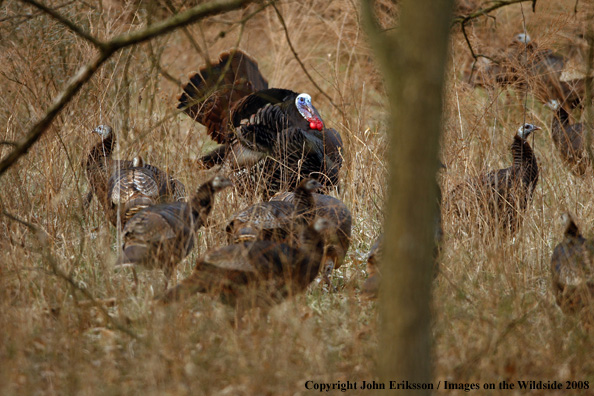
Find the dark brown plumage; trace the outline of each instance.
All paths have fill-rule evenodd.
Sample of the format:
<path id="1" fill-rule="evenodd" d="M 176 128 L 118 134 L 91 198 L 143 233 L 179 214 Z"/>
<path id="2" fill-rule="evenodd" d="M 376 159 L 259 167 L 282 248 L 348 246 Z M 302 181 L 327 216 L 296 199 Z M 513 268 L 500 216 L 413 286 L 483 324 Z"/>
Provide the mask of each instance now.
<path id="1" fill-rule="evenodd" d="M 594 300 L 594 241 L 583 238 L 577 226 L 569 214 L 564 214 L 563 219 L 565 231 L 563 240 L 555 247 L 551 259 L 551 270 L 553 290 L 557 303 L 564 313 L 569 314 L 580 312 L 587 307 L 591 307 Z M 589 320 L 593 319 L 590 311 Z"/>
<path id="2" fill-rule="evenodd" d="M 262 202 L 251 206 L 233 215 L 226 228 L 230 242 L 263 239 L 286 243 L 293 245 L 294 240 L 299 237 L 299 233 L 304 225 L 311 222 L 315 215 L 315 201 L 312 194 L 320 187 L 320 183 L 313 179 L 304 179 L 295 190 L 296 198 L 293 202 L 281 201 Z"/>
<path id="3" fill-rule="evenodd" d="M 581 177 L 591 165 L 584 147 L 583 136 L 583 124 L 579 123 L 571 124 L 569 114 L 562 105 L 556 101 L 552 101 L 548 104 L 555 110 L 552 121 L 551 128 L 552 139 L 561 157 L 573 173 Z"/>
<path id="4" fill-rule="evenodd" d="M 256 306 L 268 307 L 302 291 L 315 279 L 320 269 L 323 252 L 323 241 L 320 233 L 329 225 L 326 219 L 317 219 L 314 224 L 304 228 L 301 234 L 299 248 L 278 242 L 261 240 L 231 245 L 209 251 L 197 261 L 193 273 L 176 287 L 166 292 L 161 301 L 166 303 L 183 298 L 198 292 L 217 297 L 224 303 L 235 307 L 241 311 Z"/>
<path id="5" fill-rule="evenodd" d="M 199 187 L 196 193 L 190 198 L 189 202 L 177 202 L 154 205 L 139 212 L 126 223 L 122 234 L 123 240 L 122 252 L 117 262 L 118 265 L 131 264 L 139 264 L 151 268 L 163 268 L 168 281 L 177 264 L 189 254 L 194 244 L 194 235 L 196 230 L 204 225 L 213 205 L 215 193 L 231 185 L 230 180 L 217 176 Z"/>
<path id="6" fill-rule="evenodd" d="M 526 139 L 533 131 L 541 129 L 531 124 L 523 124 L 514 137 L 511 147 L 513 162 L 511 166 L 507 168 L 489 172 L 485 175 L 470 179 L 454 188 L 450 195 L 449 206 L 453 213 L 459 216 L 468 216 L 472 211 L 476 211 L 487 220 L 492 228 L 496 224 L 500 224 L 504 229 L 513 233 L 517 228 L 522 217 L 520 213 L 526 209 L 531 199 L 538 180 L 539 173 L 537 161 L 532 149 Z"/>
<path id="7" fill-rule="evenodd" d="M 251 191 L 259 190 L 266 198 L 283 189 L 294 190 L 300 179 L 311 175 L 325 186 L 335 186 L 338 182 L 338 172 L 342 164 L 342 141 L 337 131 L 326 128 L 317 110 L 313 106 L 309 95 L 284 89 L 268 88 L 267 82 L 260 74 L 257 63 L 242 51 L 222 53 L 218 64 L 202 67 L 199 72 L 193 75 L 180 96 L 178 108 L 183 110 L 194 119 L 206 126 L 210 137 L 223 145 L 202 158 L 201 165 L 208 168 L 220 164 L 224 166 L 225 172 L 235 173 L 234 181 L 238 187 Z"/>
<path id="8" fill-rule="evenodd" d="M 315 212 L 315 216 L 319 218 L 324 218 L 330 221 L 331 226 L 323 233 L 325 248 L 325 252 L 323 261 L 324 265 L 324 279 L 330 286 L 329 276 L 332 271 L 339 268 L 344 262 L 348 250 L 350 246 L 351 237 L 352 217 L 350 211 L 343 202 L 336 198 L 327 195 L 319 194 L 313 194 Z M 291 203 L 295 202 L 296 193 L 285 192 L 275 195 L 270 202 L 278 201 Z"/>

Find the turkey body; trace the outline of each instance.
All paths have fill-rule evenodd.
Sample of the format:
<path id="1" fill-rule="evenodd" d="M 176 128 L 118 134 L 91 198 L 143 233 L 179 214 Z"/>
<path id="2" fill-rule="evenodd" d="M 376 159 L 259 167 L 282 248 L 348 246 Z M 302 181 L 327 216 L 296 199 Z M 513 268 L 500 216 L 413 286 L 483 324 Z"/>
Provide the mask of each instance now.
<path id="1" fill-rule="evenodd" d="M 530 133 L 541 128 L 525 123 L 514 137 L 511 147 L 513 162 L 510 167 L 489 172 L 481 176 L 470 179 L 454 188 L 451 192 L 449 206 L 455 215 L 470 219 L 470 215 L 474 214 L 476 219 L 480 221 L 484 218 L 491 229 L 495 229 L 498 223 L 505 231 L 512 233 L 516 231 L 521 220 L 521 213 L 526 210 L 532 198 L 539 176 L 539 171 L 537 161 L 532 149 L 526 139 Z"/>
<path id="2" fill-rule="evenodd" d="M 199 187 L 188 203 L 184 202 L 165 203 L 151 206 L 134 215 L 126 224 L 123 231 L 123 248 L 116 264 L 121 265 L 127 264 L 140 265 L 150 268 L 162 268 L 168 281 L 178 263 L 189 254 L 194 245 L 194 235 L 196 230 L 204 225 L 213 205 L 215 193 L 232 184 L 228 179 L 217 176 Z"/>
<path id="3" fill-rule="evenodd" d="M 565 229 L 564 238 L 554 249 L 551 259 L 551 271 L 553 291 L 558 305 L 565 314 L 572 314 L 578 312 L 586 307 L 591 306 L 594 299 L 594 241 L 584 239 L 570 215 L 564 214 Z"/>
<path id="4" fill-rule="evenodd" d="M 327 224 L 324 219 L 319 219 L 313 224 L 304 229 L 301 235 L 299 248 L 272 241 L 260 240 L 230 245 L 209 251 L 197 261 L 193 273 L 175 288 L 168 290 L 161 300 L 165 302 L 171 302 L 198 292 L 217 297 L 224 303 L 242 310 L 257 306 L 268 306 L 279 303 L 288 297 L 304 291 L 316 277 L 319 271 L 323 254 L 323 241 L 320 233 Z"/>
<path id="5" fill-rule="evenodd" d="M 119 217 L 123 226 L 135 214 L 144 208 L 161 202 L 178 201 L 184 200 L 186 194 L 184 185 L 180 182 L 160 169 L 152 165 L 145 164 L 142 158 L 138 157 L 133 161 L 112 160 L 111 156 L 116 139 L 110 126 L 99 126 L 93 132 L 97 133 L 103 138 L 90 151 L 85 163 L 86 172 L 91 188 L 86 200 L 86 204 L 90 203 L 93 194 L 97 196 L 109 222 L 117 227 Z"/>
<path id="6" fill-rule="evenodd" d="M 337 269 L 343 264 L 348 250 L 350 246 L 351 237 L 352 219 L 350 211 L 342 201 L 336 198 L 322 194 L 313 194 L 315 212 L 315 216 L 319 218 L 324 218 L 330 221 L 331 226 L 323 234 L 325 249 L 324 263 L 328 263 L 326 267 L 327 272 Z M 276 201 L 294 203 L 296 198 L 296 193 L 285 192 L 275 195 L 272 199 L 271 203 Z"/>
<path id="7" fill-rule="evenodd" d="M 316 178 L 325 186 L 329 187 L 338 184 L 338 173 L 342 163 L 342 140 L 335 130 L 326 128 L 308 94 L 299 94 L 288 89 L 270 88 L 260 73 L 256 62 L 240 50 L 221 54 L 219 63 L 202 67 L 199 72 L 192 75 L 179 98 L 179 108 L 185 111 L 189 116 L 206 126 L 209 135 L 222 146 L 203 157 L 200 162 L 205 168 L 220 165 L 235 174 L 234 181 L 237 187 L 260 192 L 267 198 L 284 189 L 294 190 L 302 178 L 311 176 Z"/>
<path id="8" fill-rule="evenodd" d="M 523 89 L 529 87 L 536 97 L 544 103 L 552 100 L 556 100 L 574 107 L 581 103 L 585 95 L 585 84 L 583 79 L 564 81 L 562 77 L 567 61 L 565 57 L 550 50 L 541 48 L 526 34 L 517 34 L 507 49 L 498 57 L 497 62 L 488 66 L 485 74 L 486 80 L 493 79 L 487 85 L 497 84 L 503 86 L 515 86 Z"/>
<path id="9" fill-rule="evenodd" d="M 553 141 L 562 159 L 574 174 L 581 176 L 585 174 L 590 165 L 584 146 L 583 127 L 582 123 L 571 124 L 569 118 L 569 114 L 564 108 L 557 103 L 555 106 L 557 108 L 552 120 L 551 131 Z"/>
<path id="10" fill-rule="evenodd" d="M 316 211 L 315 200 L 312 194 L 322 185 L 314 179 L 304 179 L 295 190 L 296 199 L 292 202 L 286 201 L 279 201 L 263 202 L 252 205 L 233 215 L 226 228 L 230 242 L 239 242 L 247 240 L 272 240 L 293 245 L 300 233 L 302 228 L 312 221 Z"/>

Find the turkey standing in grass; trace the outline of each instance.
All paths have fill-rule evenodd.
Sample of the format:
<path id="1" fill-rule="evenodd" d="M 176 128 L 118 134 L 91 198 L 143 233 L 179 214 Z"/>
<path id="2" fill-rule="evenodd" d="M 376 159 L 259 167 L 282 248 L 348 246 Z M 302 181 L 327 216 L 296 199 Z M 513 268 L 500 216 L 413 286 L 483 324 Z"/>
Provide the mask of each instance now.
<path id="1" fill-rule="evenodd" d="M 569 214 L 564 214 L 562 218 L 565 228 L 564 239 L 555 247 L 551 259 L 551 269 L 553 289 L 557 303 L 564 313 L 569 314 L 578 312 L 589 306 L 591 307 L 594 300 L 594 241 L 583 238 L 577 226 Z M 591 320 L 593 316 L 586 316 Z"/>
<path id="2" fill-rule="evenodd" d="M 327 195 L 319 194 L 313 194 L 315 217 L 328 219 L 332 226 L 325 230 L 323 234 L 325 249 L 323 262 L 324 266 L 323 277 L 327 284 L 332 287 L 329 277 L 333 270 L 338 269 L 344 262 L 348 250 L 350 246 L 351 237 L 352 217 L 350 211 L 343 202 L 336 198 Z M 275 195 L 270 202 L 285 202 L 294 203 L 298 195 L 297 193 L 286 192 Z"/>
<path id="3" fill-rule="evenodd" d="M 494 222 L 502 225 L 505 230 L 511 233 L 515 232 L 522 217 L 522 213 L 531 201 L 538 180 L 539 172 L 536 158 L 530 145 L 526 139 L 533 132 L 542 128 L 529 124 L 524 124 L 519 129 L 513 140 L 511 147 L 513 163 L 510 167 L 490 172 L 484 175 L 469 180 L 455 187 L 450 196 L 450 207 L 457 216 L 469 216 L 472 210 L 479 221 L 483 215 L 489 223 L 491 230 Z"/>
<path id="4" fill-rule="evenodd" d="M 160 300 L 165 303 L 178 300 L 199 292 L 217 297 L 224 303 L 235 307 L 240 317 L 245 310 L 256 306 L 267 307 L 279 303 L 286 298 L 304 291 L 316 277 L 322 264 L 324 245 L 321 233 L 330 225 L 327 219 L 318 219 L 301 231 L 299 247 L 293 247 L 286 244 L 267 240 L 260 240 L 235 244 L 211 250 L 198 260 L 191 275 L 174 288 L 169 290 Z"/>
<path id="5" fill-rule="evenodd" d="M 484 76 L 485 82 L 476 80 L 481 85 L 493 85 L 494 82 L 502 86 L 514 85 L 520 88 L 529 87 L 535 96 L 544 103 L 554 99 L 567 103 L 572 108 L 577 106 L 585 97 L 585 79 L 575 79 L 566 81 L 562 76 L 566 66 L 567 60 L 564 56 L 557 54 L 550 50 L 539 48 L 528 34 L 520 33 L 515 36 L 512 42 L 502 55 L 498 56 L 496 62 L 487 67 Z M 495 81 L 488 81 L 490 77 Z"/>
<path id="6" fill-rule="evenodd" d="M 91 188 L 85 200 L 85 207 L 89 204 L 92 198 L 93 194 L 97 195 L 109 221 L 116 227 L 119 208 L 122 225 L 141 209 L 152 204 L 174 200 L 181 201 L 185 199 L 185 188 L 183 184 L 155 166 L 145 164 L 141 157 L 137 157 L 134 161 L 112 160 L 111 156 L 116 139 L 111 127 L 101 125 L 92 132 L 99 134 L 103 140 L 92 148 L 85 163 L 87 174 Z"/>
<path id="7" fill-rule="evenodd" d="M 233 215 L 226 228 L 231 243 L 262 239 L 273 240 L 291 245 L 299 237 L 300 227 L 311 222 L 315 215 L 316 208 L 313 194 L 321 185 L 316 179 L 305 179 L 299 185 L 295 191 L 296 198 L 294 202 L 279 201 L 263 202 L 255 204 Z"/>
<path id="8" fill-rule="evenodd" d="M 582 176 L 591 165 L 584 147 L 583 136 L 583 123 L 570 124 L 569 114 L 562 105 L 561 106 L 557 100 L 552 100 L 547 105 L 555 111 L 552 121 L 551 128 L 552 139 L 564 162 L 569 166 L 571 171 L 578 176 Z"/>
<path id="9" fill-rule="evenodd" d="M 327 187 L 337 185 L 339 170 L 342 164 L 342 139 L 334 129 L 326 129 L 320 115 L 311 102 L 311 97 L 305 93 L 300 94 L 286 89 L 268 88 L 268 84 L 261 74 L 255 61 L 241 50 L 222 53 L 218 64 L 203 66 L 198 73 L 193 74 L 180 97 L 178 107 L 194 119 L 207 127 L 208 135 L 222 145 L 201 159 L 202 165 L 209 168 L 220 163 L 225 169 L 235 172 L 235 177 L 239 185 L 249 190 L 260 190 L 266 198 L 283 189 L 294 190 L 300 179 L 312 175 Z"/>
<path id="10" fill-rule="evenodd" d="M 214 178 L 200 186 L 195 194 L 190 198 L 189 202 L 177 202 L 154 205 L 139 212 L 127 222 L 122 233 L 123 243 L 122 251 L 116 265 L 138 264 L 151 268 L 163 268 L 166 278 L 165 288 L 173 272 L 178 263 L 189 254 L 194 245 L 194 234 L 200 227 L 204 225 L 213 205 L 215 193 L 231 185 L 229 180 L 220 176 L 215 176 Z"/>

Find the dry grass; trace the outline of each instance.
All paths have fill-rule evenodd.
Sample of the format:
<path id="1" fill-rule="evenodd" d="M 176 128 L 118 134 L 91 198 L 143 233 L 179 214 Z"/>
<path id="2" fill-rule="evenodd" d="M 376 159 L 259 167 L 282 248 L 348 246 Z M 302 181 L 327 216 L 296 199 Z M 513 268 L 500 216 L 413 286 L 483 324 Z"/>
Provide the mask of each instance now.
<path id="1" fill-rule="evenodd" d="M 286 43 L 284 31 L 271 7 L 248 21 L 241 34 L 236 22 L 255 8 L 210 19 L 188 29 L 201 51 L 180 31 L 113 57 L 59 116 L 43 139 L 1 179 L 0 208 L 44 230 L 43 239 L 4 215 L 0 217 L 0 394 L 205 394 L 238 395 L 305 393 L 304 381 L 372 380 L 375 376 L 376 304 L 359 299 L 359 288 L 366 277 L 361 259 L 381 230 L 385 170 L 385 96 L 359 23 L 356 4 L 338 1 L 283 2 L 279 7 L 289 28 L 292 42 L 314 79 L 339 108 L 334 108 L 304 75 Z M 271 85 L 310 93 L 326 123 L 341 132 L 346 148 L 339 198 L 353 211 L 353 241 L 345 264 L 333 277 L 341 292 L 330 294 L 318 283 L 306 293 L 273 309 L 268 318 L 236 332 L 229 323 L 233 313 L 213 300 L 202 296 L 170 309 L 154 307 L 151 299 L 163 285 L 160 271 L 141 273 L 141 288 L 134 294 L 131 273 L 113 273 L 118 234 L 106 221 L 96 200 L 86 214 L 82 209 L 82 197 L 88 188 L 81 161 L 94 140 L 89 131 L 101 122 L 113 125 L 120 142 L 115 158 L 130 159 L 140 152 L 147 162 L 167 169 L 193 190 L 210 175 L 196 170 L 193 161 L 212 145 L 205 136 L 204 128 L 174 111 L 179 87 L 159 73 L 154 61 L 179 81 L 203 62 L 202 52 L 214 59 L 220 51 L 238 45 L 256 58 Z M 465 82 L 471 61 L 462 36 L 456 32 L 452 38 L 442 159 L 448 168 L 441 178 L 444 195 L 465 178 L 483 170 L 509 166 L 511 138 L 524 118 L 544 128 L 531 140 L 542 172 L 535 196 L 515 239 L 457 232 L 458 226 L 449 216 L 444 218 L 445 237 L 441 259 L 442 274 L 435 279 L 435 378 L 459 382 L 493 382 L 526 379 L 587 380 L 594 386 L 593 340 L 574 318 L 564 316 L 555 304 L 550 285 L 549 257 L 562 232 L 557 220 L 562 212 L 570 209 L 589 236 L 594 215 L 592 174 L 579 179 L 569 173 L 554 150 L 550 136 L 551 111 L 514 89 L 491 91 L 471 87 Z M 39 118 L 72 74 L 94 54 L 90 46 L 50 19 L 16 3 L 3 4 L 0 50 L 0 140 L 16 141 Z M 169 16 L 168 8 L 106 0 L 92 9 L 85 3 L 70 3 L 59 10 L 101 38 L 142 27 L 148 20 Z M 542 45 L 564 51 L 586 14 L 572 15 L 574 1 L 538 2 L 536 15 L 524 6 L 527 30 Z M 522 29 L 522 11 L 519 5 L 497 11 L 497 23 L 484 18 L 470 25 L 471 40 L 480 53 L 504 46 Z M 224 244 L 223 223 L 233 212 L 249 203 L 244 197 L 225 192 L 218 196 L 211 225 L 200 232 L 196 249 L 177 269 L 180 278 L 190 273 L 194 260 L 208 248 Z M 52 262 L 104 304 L 111 318 L 107 320 L 80 292 L 52 272 Z M 382 4 L 383 21 L 388 27 L 397 11 Z M 0 157 L 11 149 L 0 145 Z"/>

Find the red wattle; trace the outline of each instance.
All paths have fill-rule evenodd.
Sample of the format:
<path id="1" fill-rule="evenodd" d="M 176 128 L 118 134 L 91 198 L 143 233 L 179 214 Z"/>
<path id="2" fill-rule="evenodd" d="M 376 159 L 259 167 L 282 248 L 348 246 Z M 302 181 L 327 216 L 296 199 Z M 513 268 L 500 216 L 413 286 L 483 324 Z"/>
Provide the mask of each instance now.
<path id="1" fill-rule="evenodd" d="M 317 129 L 317 125 L 314 121 L 310 121 L 309 125 L 310 129 Z"/>

